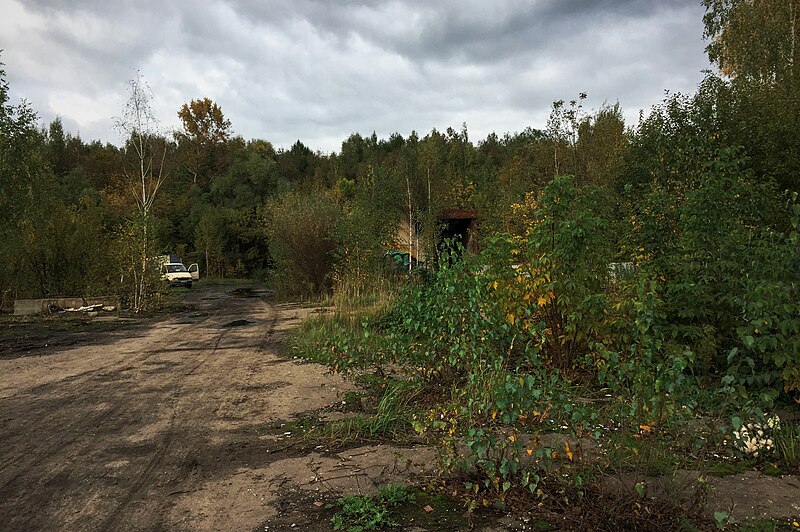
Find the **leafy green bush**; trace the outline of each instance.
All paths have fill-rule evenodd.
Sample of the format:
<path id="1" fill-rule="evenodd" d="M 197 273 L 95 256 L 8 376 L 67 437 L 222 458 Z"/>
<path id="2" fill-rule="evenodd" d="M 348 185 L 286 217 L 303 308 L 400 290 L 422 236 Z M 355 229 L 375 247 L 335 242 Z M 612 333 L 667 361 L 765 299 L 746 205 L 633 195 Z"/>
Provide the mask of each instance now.
<path id="1" fill-rule="evenodd" d="M 269 251 L 274 261 L 276 284 L 281 290 L 289 294 L 310 295 L 317 295 L 330 290 L 332 283 L 331 276 L 335 262 L 335 252 L 337 248 L 336 229 L 341 217 L 341 211 L 333 201 L 323 194 L 303 195 L 291 192 L 269 201 L 267 209 L 268 213 L 267 230 L 269 238 Z"/>
<path id="2" fill-rule="evenodd" d="M 603 235 L 607 227 L 598 190 L 594 188 L 578 189 L 570 177 L 554 179 L 542 194 L 537 217 L 524 240 L 502 235 L 489 240 L 481 256 L 457 260 L 457 252 L 441 261 L 440 266 L 427 284 L 409 289 L 395 311 L 398 318 L 390 336 L 396 358 L 429 373 L 423 377 L 445 376 L 452 382 L 493 371 L 520 372 L 543 366 L 567 374 L 578 368 L 594 370 L 597 347 L 606 335 L 611 309 L 606 294 L 609 247 Z"/>
<path id="3" fill-rule="evenodd" d="M 800 387 L 800 334 L 800 309 L 797 290 L 798 278 L 798 206 L 791 202 L 787 207 L 779 204 L 773 183 L 755 180 L 736 151 L 723 149 L 699 167 L 694 183 L 675 194 L 670 204 L 656 188 L 640 208 L 646 216 L 638 220 L 638 237 L 646 254 L 641 264 L 642 272 L 659 280 L 659 324 L 663 329 L 664 354 L 679 352 L 692 353 L 686 359 L 688 369 L 699 376 L 722 376 L 722 384 L 744 397 L 750 390 L 769 390 L 773 397 L 783 388 L 790 390 Z M 657 234 L 670 235 L 658 240 Z"/>
<path id="4" fill-rule="evenodd" d="M 462 382 L 467 376 L 481 368 L 503 366 L 503 355 L 511 346 L 509 327 L 492 298 L 485 280 L 476 274 L 480 264 L 472 258 L 456 260 L 457 251 L 453 251 L 451 260 L 442 260 L 439 269 L 428 283 L 410 286 L 401 296 L 394 312 L 394 325 L 388 332 L 389 349 L 394 360 L 407 365 L 427 381 L 437 380 L 452 383 Z"/>
<path id="5" fill-rule="evenodd" d="M 442 444 L 444 470 L 466 473 L 471 479 L 472 502 L 488 500 L 502 505 L 509 490 L 521 488 L 543 498 L 544 479 L 551 476 L 551 449 L 519 439 L 522 431 L 534 431 L 546 421 L 557 419 L 573 433 L 589 432 L 598 415 L 591 406 L 576 401 L 569 387 L 572 378 L 596 375 L 611 355 L 605 344 L 617 318 L 606 296 L 609 246 L 604 237 L 608 224 L 599 190 L 592 187 L 579 189 L 569 177 L 554 179 L 538 199 L 539 206 L 525 239 L 502 236 L 489 240 L 480 257 L 446 257 L 426 285 L 411 287 L 399 301 L 387 341 L 394 359 L 416 369 L 427 382 L 450 385 L 452 404 L 432 411 L 427 419 L 418 419 L 415 425 L 418 431 L 437 437 Z"/>
<path id="6" fill-rule="evenodd" d="M 745 400 L 725 402 L 729 409 L 770 405 L 782 388 L 797 388 L 800 317 L 797 290 L 799 208 L 793 202 L 775 212 L 774 186 L 757 182 L 745 171 L 735 151 L 721 151 L 715 159 L 695 165 L 696 175 L 679 191 L 652 187 L 631 223 L 634 240 L 625 248 L 639 250 L 639 265 L 628 280 L 610 279 L 608 270 L 614 243 L 606 234 L 617 226 L 597 187 L 577 187 L 571 177 L 556 178 L 533 200 L 525 236 L 498 235 L 484 239 L 484 250 L 477 257 L 450 250 L 426 278 L 405 284 L 391 308 L 359 322 L 334 319 L 319 336 L 326 363 L 339 372 L 391 366 L 408 371 L 445 402 L 414 418 L 414 429 L 440 443 L 443 471 L 465 477 L 470 508 L 489 503 L 503 505 L 510 493 L 522 491 L 541 501 L 558 491 L 580 497 L 586 479 L 580 469 L 566 467 L 578 453 L 565 441 L 563 451 L 540 444 L 539 433 L 555 431 L 575 441 L 601 437 L 611 424 L 631 441 L 661 431 L 686 431 L 702 402 L 718 405 L 720 398 Z M 652 469 L 673 467 L 674 442 L 663 438 L 664 460 L 654 455 Z M 694 448 L 708 443 L 689 439 L 679 444 Z M 401 417 L 413 411 L 393 408 Z M 372 430 L 367 422 L 359 430 Z"/>
<path id="7" fill-rule="evenodd" d="M 591 342 L 603 334 L 602 327 L 608 303 L 605 293 L 611 256 L 608 215 L 605 196 L 600 189 L 590 186 L 578 188 L 571 177 L 556 177 L 543 191 L 537 218 L 529 232 L 526 247 L 523 253 L 524 265 L 530 269 L 532 278 L 541 281 L 537 287 L 537 298 L 549 296 L 541 307 L 546 326 L 543 353 L 549 364 L 564 371 L 572 369 L 579 356 L 587 354 Z"/>

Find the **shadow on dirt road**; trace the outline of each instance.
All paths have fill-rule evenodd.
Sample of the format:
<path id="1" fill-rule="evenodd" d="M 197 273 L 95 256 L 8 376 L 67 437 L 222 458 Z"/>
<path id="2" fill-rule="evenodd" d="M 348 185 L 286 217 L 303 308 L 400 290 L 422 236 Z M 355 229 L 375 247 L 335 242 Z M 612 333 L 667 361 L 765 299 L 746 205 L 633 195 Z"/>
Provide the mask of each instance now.
<path id="1" fill-rule="evenodd" d="M 200 286 L 186 296 L 194 309 L 145 326 L 102 332 L 74 345 L 34 356 L 16 356 L 8 345 L 0 362 L 0 521 L 4 530 L 157 530 L 162 529 L 249 530 L 278 513 L 275 503 L 281 471 L 267 479 L 264 471 L 278 460 L 301 456 L 287 441 L 292 437 L 281 432 L 281 423 L 335 401 L 347 385 L 318 366 L 298 364 L 281 356 L 286 332 L 301 320 L 306 310 L 273 304 L 260 297 L 244 297 L 225 288 Z"/>

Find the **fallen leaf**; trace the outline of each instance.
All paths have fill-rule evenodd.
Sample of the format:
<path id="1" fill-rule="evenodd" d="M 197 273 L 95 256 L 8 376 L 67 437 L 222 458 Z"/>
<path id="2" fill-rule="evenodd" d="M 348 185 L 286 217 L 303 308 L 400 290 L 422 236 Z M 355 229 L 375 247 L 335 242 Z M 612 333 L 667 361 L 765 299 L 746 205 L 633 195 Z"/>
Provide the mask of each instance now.
<path id="1" fill-rule="evenodd" d="M 433 508 L 429 505 L 425 505 L 427 506 L 423 507 L 424 511 L 429 512 L 433 511 Z"/>
<path id="2" fill-rule="evenodd" d="M 319 501 L 315 501 L 314 504 L 317 507 L 321 507 L 325 504 L 323 502 Z"/>

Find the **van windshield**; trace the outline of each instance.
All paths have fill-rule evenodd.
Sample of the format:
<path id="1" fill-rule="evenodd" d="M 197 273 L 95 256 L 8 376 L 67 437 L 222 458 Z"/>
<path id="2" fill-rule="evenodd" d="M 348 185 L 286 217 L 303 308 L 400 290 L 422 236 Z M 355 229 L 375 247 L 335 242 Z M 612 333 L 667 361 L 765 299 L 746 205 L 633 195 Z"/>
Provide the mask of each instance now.
<path id="1" fill-rule="evenodd" d="M 186 267 L 182 264 L 168 264 L 167 267 L 167 272 L 170 273 L 183 272 L 187 272 L 187 271 Z"/>

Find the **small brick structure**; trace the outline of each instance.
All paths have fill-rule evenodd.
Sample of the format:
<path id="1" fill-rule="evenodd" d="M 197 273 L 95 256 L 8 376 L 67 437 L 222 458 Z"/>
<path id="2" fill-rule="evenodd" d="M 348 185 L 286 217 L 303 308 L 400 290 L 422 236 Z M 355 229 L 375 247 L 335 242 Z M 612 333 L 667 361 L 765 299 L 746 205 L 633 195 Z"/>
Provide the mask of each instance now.
<path id="1" fill-rule="evenodd" d="M 78 297 L 54 298 L 30 299 L 20 299 L 14 301 L 14 315 L 25 315 L 40 314 L 50 312 L 51 307 L 56 307 L 62 309 L 79 308 L 94 305 L 112 306 L 119 309 L 119 300 L 117 296 L 97 296 L 84 298 Z"/>

